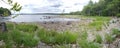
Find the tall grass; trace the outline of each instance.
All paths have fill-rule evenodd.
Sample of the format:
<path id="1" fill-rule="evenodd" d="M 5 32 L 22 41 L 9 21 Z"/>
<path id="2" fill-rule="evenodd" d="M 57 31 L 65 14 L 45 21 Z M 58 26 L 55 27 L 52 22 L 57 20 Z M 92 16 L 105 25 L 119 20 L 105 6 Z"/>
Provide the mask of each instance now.
<path id="1" fill-rule="evenodd" d="M 33 33 L 28 33 L 34 31 L 36 31 L 34 30 L 38 27 L 34 25 L 26 25 L 28 24 L 25 25 L 21 24 L 23 25 L 20 24 L 16 25 L 12 23 L 8 23 L 7 25 L 8 29 L 8 32 L 1 33 L 0 31 L 0 42 L 2 39 L 5 43 L 5 48 L 13 48 L 13 45 L 16 45 L 17 47 L 17 48 L 22 45 L 24 45 L 24 47 L 32 47 L 36 46 L 39 42 L 38 41 L 40 40 L 34 37 L 36 35 Z M 23 26 L 23 30 L 22 28 Z M 15 28 L 14 29 L 14 27 L 15 27 Z M 19 29 L 19 27 L 20 27 L 20 28 Z M 30 29 L 29 30 L 29 28 L 30 28 Z M 25 31 L 26 31 L 26 32 L 25 33 Z"/>
<path id="2" fill-rule="evenodd" d="M 18 31 L 28 32 L 32 32 L 36 31 L 38 27 L 36 25 L 24 24 L 18 24 L 17 26 L 16 24 L 16 29 L 20 30 Z"/>
<path id="3" fill-rule="evenodd" d="M 23 44 L 24 46 L 29 47 L 33 47 L 37 45 L 39 40 L 35 38 L 34 37 L 33 35 L 28 33 L 22 32 L 15 30 L 14 29 L 12 33 L 11 31 L 11 35 L 13 40 L 18 46 Z"/>
<path id="4" fill-rule="evenodd" d="M 107 17 L 104 17 L 97 16 L 93 17 L 89 17 L 93 19 L 93 22 L 89 24 L 90 29 L 91 28 L 95 28 L 98 32 L 99 31 L 102 29 L 104 23 L 108 23 L 109 22 L 111 18 Z"/>
<path id="5" fill-rule="evenodd" d="M 66 32 L 59 33 L 54 31 L 46 31 L 43 29 L 41 29 L 38 33 L 38 35 L 41 41 L 47 44 L 51 45 L 58 44 L 62 45 L 63 44 L 69 44 L 76 43 L 76 41 L 78 37 L 78 35 L 76 33 Z"/>
<path id="6" fill-rule="evenodd" d="M 94 41 L 101 44 L 103 41 L 101 36 L 100 35 L 96 35 L 96 40 Z"/>
<path id="7" fill-rule="evenodd" d="M 119 38 L 120 38 L 120 30 L 118 29 L 112 29 L 112 35 L 114 35 Z"/>
<path id="8" fill-rule="evenodd" d="M 99 44 L 94 42 L 89 42 L 86 40 L 80 40 L 79 43 L 80 47 L 83 48 L 101 48 Z"/>
<path id="9" fill-rule="evenodd" d="M 110 44 L 111 43 L 116 39 L 110 34 L 107 34 L 106 33 L 105 38 L 106 43 Z"/>

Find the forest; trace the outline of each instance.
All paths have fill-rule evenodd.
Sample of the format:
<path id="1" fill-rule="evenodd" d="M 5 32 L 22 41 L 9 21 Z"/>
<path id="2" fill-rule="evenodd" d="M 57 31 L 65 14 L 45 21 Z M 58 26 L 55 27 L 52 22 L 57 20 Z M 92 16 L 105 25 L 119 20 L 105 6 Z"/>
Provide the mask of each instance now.
<path id="1" fill-rule="evenodd" d="M 99 2 L 95 2 L 94 4 L 94 2 L 90 0 L 88 4 L 85 6 L 84 7 L 82 11 L 72 12 L 69 14 L 77 14 L 91 16 L 97 16 L 95 15 L 104 16 L 120 16 L 120 0 L 99 0 Z"/>

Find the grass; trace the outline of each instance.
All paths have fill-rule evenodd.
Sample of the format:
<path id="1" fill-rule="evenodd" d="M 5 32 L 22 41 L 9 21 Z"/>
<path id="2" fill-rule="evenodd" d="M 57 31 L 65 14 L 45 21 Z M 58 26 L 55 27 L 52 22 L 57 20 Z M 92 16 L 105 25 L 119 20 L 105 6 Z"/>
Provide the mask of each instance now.
<path id="1" fill-rule="evenodd" d="M 100 48 L 100 45 L 97 43 L 93 42 L 89 42 L 86 40 L 80 40 L 79 43 L 80 47 L 83 48 Z"/>
<path id="2" fill-rule="evenodd" d="M 15 27 L 20 31 L 27 32 L 33 32 L 37 30 L 39 28 L 37 26 L 28 24 L 19 24 Z"/>
<path id="3" fill-rule="evenodd" d="M 105 38 L 106 43 L 110 44 L 111 43 L 115 40 L 114 36 L 113 38 L 111 34 L 107 34 L 106 33 Z"/>
<path id="4" fill-rule="evenodd" d="M 102 28 L 104 24 L 104 23 L 108 23 L 109 22 L 111 18 L 107 17 L 97 16 L 93 16 L 95 17 L 89 16 L 91 17 L 88 17 L 93 19 L 93 22 L 88 25 L 88 27 L 93 28 L 94 28 L 98 31 L 100 31 Z"/>
<path id="5" fill-rule="evenodd" d="M 59 44 L 60 45 L 65 44 L 69 44 L 76 43 L 76 41 L 78 37 L 79 36 L 75 33 L 68 32 L 64 32 L 60 33 L 52 31 L 46 31 L 43 29 L 41 29 L 38 33 L 38 35 L 41 41 L 45 43 L 50 45 Z"/>
<path id="6" fill-rule="evenodd" d="M 96 40 L 94 41 L 100 44 L 103 42 L 102 37 L 100 35 L 96 35 Z"/>
<path id="7" fill-rule="evenodd" d="M 15 30 L 12 32 L 11 31 L 11 35 L 13 39 L 13 40 L 16 44 L 21 45 L 23 44 L 24 46 L 33 47 L 38 44 L 38 42 L 39 40 L 35 38 L 33 34 L 29 34 L 29 33 L 22 32 Z"/>
<path id="8" fill-rule="evenodd" d="M 114 28 L 113 30 L 112 28 L 112 33 L 113 35 L 120 36 L 120 30 Z"/>
<path id="9" fill-rule="evenodd" d="M 6 45 L 5 47 L 8 48 L 13 48 L 12 45 L 16 45 L 19 46 L 24 45 L 25 47 L 26 48 L 32 47 L 36 46 L 39 42 L 40 41 L 48 45 L 58 45 L 58 47 L 56 48 L 69 48 L 69 47 L 65 45 L 71 44 L 74 44 L 79 43 L 79 46 L 82 48 L 100 48 L 100 45 L 103 41 L 101 36 L 100 35 L 96 35 L 96 39 L 95 42 L 89 42 L 87 39 L 88 35 L 87 31 L 85 31 L 79 34 L 75 32 L 65 31 L 67 32 L 61 32 L 51 31 L 50 29 L 50 31 L 43 29 L 39 29 L 38 26 L 29 24 L 16 24 L 16 25 L 12 23 L 8 23 L 7 26 L 9 31 L 5 33 L 0 33 L 0 40 L 4 40 L 4 41 Z M 93 23 L 92 21 L 89 25 L 88 23 L 88 26 L 82 26 L 86 28 L 86 27 L 90 29 L 97 29 L 95 30 L 100 31 L 102 28 L 104 24 L 104 23 L 108 23 L 110 19 L 109 17 L 102 17 L 98 16 L 100 17 L 95 16 L 93 17 L 91 16 L 87 17 L 83 17 L 82 15 L 82 18 L 88 18 L 93 19 Z M 106 34 L 105 39 L 107 43 L 110 43 L 115 39 L 111 36 L 113 35 L 107 35 Z M 119 34 L 118 30 L 114 29 L 116 30 L 113 30 L 113 34 L 119 35 Z M 78 15 L 77 17 L 79 17 Z M 75 16 L 74 18 L 76 18 Z M 13 28 L 14 27 L 16 28 Z M 37 37 L 39 38 L 36 38 Z M 81 40 L 78 40 L 79 39 Z"/>
<path id="10" fill-rule="evenodd" d="M 88 36 L 88 34 L 85 30 L 84 32 L 80 33 L 80 38 L 79 36 L 80 40 L 86 40 Z"/>
<path id="11" fill-rule="evenodd" d="M 7 27 L 8 27 L 8 32 L 3 32 L 4 33 L 0 32 L 0 41 L 3 40 L 5 42 L 5 48 L 13 48 L 13 46 L 12 45 L 16 45 L 17 47 L 20 47 L 21 45 L 24 45 L 24 47 L 33 47 L 36 46 L 39 43 L 39 39 L 35 38 L 35 32 L 34 33 L 29 33 L 36 30 L 35 30 L 32 29 L 36 29 L 36 26 L 35 25 L 27 25 L 27 24 L 26 25 L 23 25 L 24 24 L 20 25 L 19 23 L 18 25 L 14 25 L 15 24 L 9 23 L 7 24 Z M 23 30 L 20 30 L 20 28 L 22 28 L 24 26 L 25 28 L 23 28 Z M 13 27 L 15 27 L 14 29 Z M 24 29 L 26 29 L 25 31 Z M 29 32 L 27 32 L 28 30 Z M 20 28 L 17 27 L 20 27 Z M 29 29 L 29 28 L 31 28 Z M 28 28 L 28 29 L 27 28 Z M 25 32 L 26 31 L 26 32 Z"/>

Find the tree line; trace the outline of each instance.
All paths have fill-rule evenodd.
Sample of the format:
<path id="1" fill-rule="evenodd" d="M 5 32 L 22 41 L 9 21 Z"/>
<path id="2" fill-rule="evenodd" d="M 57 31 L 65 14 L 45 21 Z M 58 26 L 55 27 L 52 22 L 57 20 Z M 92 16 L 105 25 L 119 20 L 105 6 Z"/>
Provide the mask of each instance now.
<path id="1" fill-rule="evenodd" d="M 69 14 L 81 14 L 81 15 L 94 16 L 98 15 L 101 16 L 116 16 L 120 15 L 120 0 L 99 0 L 99 2 L 95 2 L 94 4 L 94 2 L 90 0 L 88 4 L 85 6 L 84 6 L 83 10 L 78 12 L 77 10 L 77 13 L 76 12 L 72 12 Z"/>

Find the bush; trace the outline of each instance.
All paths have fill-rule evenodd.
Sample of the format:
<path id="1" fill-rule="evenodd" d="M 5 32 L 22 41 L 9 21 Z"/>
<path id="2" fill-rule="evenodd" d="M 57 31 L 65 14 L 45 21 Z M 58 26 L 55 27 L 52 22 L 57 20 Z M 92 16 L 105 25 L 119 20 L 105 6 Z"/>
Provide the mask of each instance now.
<path id="1" fill-rule="evenodd" d="M 68 32 L 64 32 L 60 33 L 53 31 L 46 31 L 43 29 L 41 29 L 38 33 L 38 35 L 41 41 L 45 43 L 50 45 L 59 44 L 69 44 L 76 43 L 77 38 L 78 38 L 77 34 Z"/>

